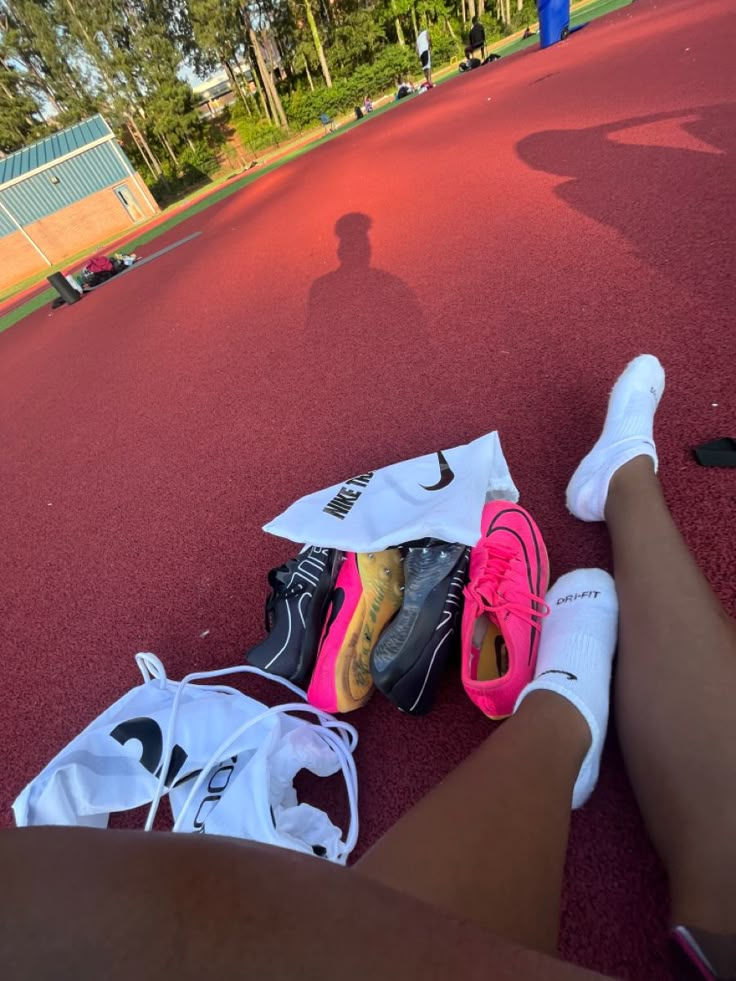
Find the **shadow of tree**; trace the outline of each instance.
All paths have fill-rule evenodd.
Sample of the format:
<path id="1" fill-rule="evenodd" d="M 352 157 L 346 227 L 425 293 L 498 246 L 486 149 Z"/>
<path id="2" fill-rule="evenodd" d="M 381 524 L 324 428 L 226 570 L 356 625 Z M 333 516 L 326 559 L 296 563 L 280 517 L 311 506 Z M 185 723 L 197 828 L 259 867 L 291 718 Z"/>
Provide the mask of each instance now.
<path id="1" fill-rule="evenodd" d="M 731 227 L 736 216 L 736 201 L 732 157 L 736 142 L 736 105 L 728 103 L 691 109 L 639 116 L 582 129 L 549 130 L 529 135 L 515 147 L 522 161 L 535 170 L 570 178 L 555 189 L 555 193 L 575 210 L 619 232 L 629 240 L 640 257 L 668 277 L 698 294 L 709 293 L 731 279 L 730 268 L 734 260 L 730 250 Z"/>

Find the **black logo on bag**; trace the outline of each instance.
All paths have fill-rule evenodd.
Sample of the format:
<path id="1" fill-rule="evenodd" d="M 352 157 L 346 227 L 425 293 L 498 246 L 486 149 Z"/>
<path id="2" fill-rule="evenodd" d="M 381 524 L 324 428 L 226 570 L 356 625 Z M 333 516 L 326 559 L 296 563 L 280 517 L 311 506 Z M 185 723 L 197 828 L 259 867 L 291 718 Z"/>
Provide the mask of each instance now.
<path id="1" fill-rule="evenodd" d="M 455 476 L 442 451 L 437 451 L 437 455 L 440 469 L 440 480 L 435 484 L 430 486 L 420 485 L 427 491 L 431 492 L 440 490 L 446 487 L 454 480 Z"/>
<path id="2" fill-rule="evenodd" d="M 207 786 L 207 794 L 200 803 L 193 821 L 193 833 L 202 833 L 206 831 L 205 822 L 221 799 L 228 786 L 238 759 L 236 755 L 227 760 L 220 763 L 210 776 Z"/>
<path id="3" fill-rule="evenodd" d="M 161 729 L 156 721 L 147 717 L 138 717 L 119 724 L 110 732 L 110 736 L 123 746 L 131 740 L 137 740 L 141 745 L 140 763 L 153 775 L 160 779 L 162 766 L 163 736 Z M 193 771 L 176 780 L 189 755 L 177 743 L 172 749 L 164 784 L 168 788 L 178 786 L 196 777 L 202 770 Z"/>
<path id="4" fill-rule="evenodd" d="M 110 732 L 110 736 L 122 746 L 133 739 L 141 744 L 140 764 L 156 778 L 160 779 L 162 770 L 163 736 L 161 729 L 156 721 L 148 717 L 138 717 L 119 724 Z M 238 759 L 236 755 L 220 763 L 210 775 L 206 789 L 206 796 L 200 801 L 193 823 L 193 830 L 196 834 L 205 832 L 205 821 L 221 798 L 228 786 Z M 176 780 L 188 757 L 186 751 L 176 743 L 171 752 L 164 784 L 168 789 L 172 789 L 196 778 L 203 770 L 194 770 Z"/>

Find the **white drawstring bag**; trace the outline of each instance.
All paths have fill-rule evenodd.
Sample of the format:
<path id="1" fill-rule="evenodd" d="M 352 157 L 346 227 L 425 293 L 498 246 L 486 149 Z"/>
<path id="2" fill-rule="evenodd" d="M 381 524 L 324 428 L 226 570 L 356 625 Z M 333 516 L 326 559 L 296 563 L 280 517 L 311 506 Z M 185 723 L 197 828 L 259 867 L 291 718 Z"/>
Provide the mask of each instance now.
<path id="1" fill-rule="evenodd" d="M 173 831 L 226 835 L 277 845 L 345 864 L 358 837 L 357 778 L 353 754 L 358 738 L 355 728 L 307 704 L 305 693 L 289 682 L 250 666 L 190 674 L 179 683 L 168 679 L 160 659 L 149 653 L 135 655 L 145 681 L 106 710 L 53 759 L 16 799 L 13 809 L 17 826 L 68 825 L 106 828 L 110 814 L 150 804 L 145 830 L 151 830 L 161 797 L 168 793 L 174 820 Z M 342 770 L 346 783 L 350 812 L 350 825 L 345 838 L 322 810 L 298 801 L 292 780 L 302 768 L 324 778 Z M 229 686 L 192 683 L 238 673 L 256 674 L 283 685 L 295 693 L 301 701 L 268 707 Z M 295 715 L 298 711 L 316 717 L 310 722 Z"/>
<path id="2" fill-rule="evenodd" d="M 300 498 L 264 527 L 264 531 L 299 543 L 306 542 L 324 547 L 356 552 L 372 552 L 427 537 L 474 546 L 481 536 L 481 514 L 487 500 L 504 499 L 516 502 L 519 497 L 502 450 L 498 434 L 495 430 L 467 444 L 408 460 L 346 479 L 341 483 Z"/>

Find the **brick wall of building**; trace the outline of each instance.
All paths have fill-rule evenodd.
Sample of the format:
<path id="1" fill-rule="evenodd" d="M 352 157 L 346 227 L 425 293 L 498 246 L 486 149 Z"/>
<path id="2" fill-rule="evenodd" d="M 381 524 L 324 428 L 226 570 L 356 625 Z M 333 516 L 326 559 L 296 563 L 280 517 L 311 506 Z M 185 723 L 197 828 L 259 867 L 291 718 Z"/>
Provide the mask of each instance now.
<path id="1" fill-rule="evenodd" d="M 148 188 L 139 172 L 136 171 L 134 175 L 129 179 L 135 183 L 133 189 L 140 204 L 147 216 L 150 214 L 156 214 L 161 211 L 155 199 Z"/>
<path id="2" fill-rule="evenodd" d="M 42 259 L 28 242 L 19 230 L 0 238 L 0 291 L 24 280 L 45 267 Z"/>
<path id="3" fill-rule="evenodd" d="M 66 208 L 31 224 L 25 230 L 54 264 L 62 262 L 66 258 L 93 246 L 100 241 L 133 226 L 136 222 L 129 215 L 111 186 L 97 192 Z M 48 267 L 19 231 L 0 238 L 0 290 L 19 282 L 36 272 L 40 272 Z M 114 186 L 125 186 L 136 202 L 143 220 L 160 211 L 140 176 L 137 174 Z"/>

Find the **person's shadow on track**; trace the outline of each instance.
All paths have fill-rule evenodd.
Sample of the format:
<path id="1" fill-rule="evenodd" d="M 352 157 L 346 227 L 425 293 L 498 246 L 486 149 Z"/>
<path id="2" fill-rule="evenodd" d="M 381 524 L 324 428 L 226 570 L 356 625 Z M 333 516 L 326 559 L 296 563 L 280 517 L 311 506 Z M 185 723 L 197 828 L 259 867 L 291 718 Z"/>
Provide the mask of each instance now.
<path id="1" fill-rule="evenodd" d="M 731 103 L 629 118 L 583 129 L 548 130 L 527 136 L 516 145 L 521 160 L 535 170 L 570 178 L 555 188 L 556 195 L 579 212 L 620 232 L 630 241 L 642 259 L 695 295 L 718 293 L 730 279 L 732 224 L 736 208 L 733 178 L 733 154 L 736 147 L 736 107 Z"/>
<path id="2" fill-rule="evenodd" d="M 423 324 L 423 314 L 416 296 L 406 283 L 395 275 L 371 266 L 372 249 L 369 237 L 372 221 L 368 215 L 357 212 L 343 215 L 335 224 L 335 233 L 339 241 L 337 252 L 340 267 L 316 280 L 310 288 L 307 307 L 306 331 L 309 340 L 337 353 L 350 355 L 350 350 L 365 353 L 392 350 L 399 354 L 405 349 L 414 348 Z"/>
<path id="3" fill-rule="evenodd" d="M 369 234 L 373 222 L 368 215 L 356 212 L 343 215 L 336 222 L 338 268 L 316 279 L 309 290 L 305 328 L 302 344 L 302 359 L 313 378 L 317 378 L 324 398 L 337 408 L 341 405 L 369 440 L 387 425 L 397 428 L 415 425 L 410 417 L 420 411 L 424 401 L 431 356 L 424 312 L 414 291 L 398 276 L 371 265 L 372 252 Z"/>

